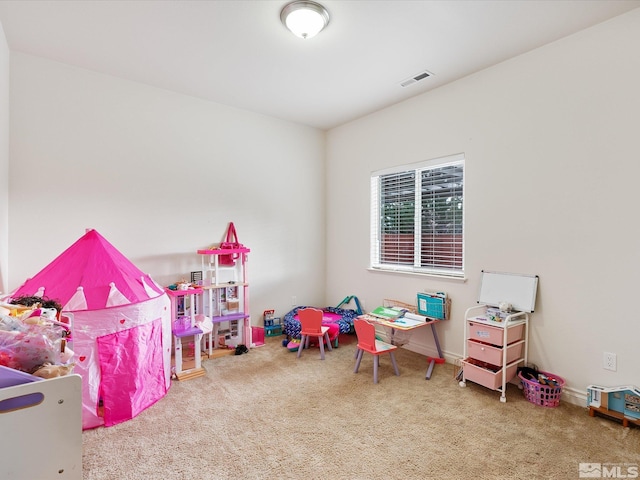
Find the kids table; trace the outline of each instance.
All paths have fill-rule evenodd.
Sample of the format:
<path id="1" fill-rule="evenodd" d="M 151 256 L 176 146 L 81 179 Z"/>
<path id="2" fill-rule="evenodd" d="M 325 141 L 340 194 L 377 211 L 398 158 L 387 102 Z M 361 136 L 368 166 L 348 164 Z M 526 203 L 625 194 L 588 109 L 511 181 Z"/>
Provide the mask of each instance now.
<path id="1" fill-rule="evenodd" d="M 441 348 L 436 328 L 436 324 L 441 320 L 431 319 L 418 315 L 408 313 L 401 317 L 393 320 L 385 319 L 369 314 L 365 314 L 358 317 L 366 320 L 372 323 L 381 325 L 390 330 L 390 343 L 394 344 L 394 338 L 397 331 L 410 333 L 418 328 L 430 326 L 438 354 L 438 358 L 428 357 L 429 364 L 425 379 L 430 380 L 435 363 L 444 363 L 444 357 Z"/>

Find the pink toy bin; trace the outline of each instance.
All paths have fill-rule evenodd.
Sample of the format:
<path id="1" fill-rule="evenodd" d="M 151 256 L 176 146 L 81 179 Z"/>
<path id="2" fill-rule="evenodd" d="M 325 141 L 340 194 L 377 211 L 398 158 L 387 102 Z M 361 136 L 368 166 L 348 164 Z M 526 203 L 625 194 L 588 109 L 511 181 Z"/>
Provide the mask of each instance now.
<path id="1" fill-rule="evenodd" d="M 265 342 L 265 332 L 264 328 L 255 326 L 251 326 L 252 339 L 252 343 L 254 347 L 264 346 Z"/>
<path id="2" fill-rule="evenodd" d="M 537 381 L 526 379 L 521 373 L 517 373 L 523 385 L 523 392 L 526 399 L 533 404 L 548 407 L 557 407 L 559 404 L 562 391 L 566 381 L 557 375 L 551 373 L 540 371 L 539 373 L 553 379 L 557 382 L 558 386 L 546 385 L 541 384 Z"/>

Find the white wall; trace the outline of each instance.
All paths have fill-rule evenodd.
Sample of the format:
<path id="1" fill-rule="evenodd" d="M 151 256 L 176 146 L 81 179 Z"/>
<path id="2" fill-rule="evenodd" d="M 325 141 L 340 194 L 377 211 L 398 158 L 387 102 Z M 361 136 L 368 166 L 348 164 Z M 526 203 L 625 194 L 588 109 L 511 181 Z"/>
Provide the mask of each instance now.
<path id="1" fill-rule="evenodd" d="M 356 293 L 370 309 L 387 297 L 412 302 L 417 291 L 446 290 L 453 298 L 452 320 L 438 326 L 442 346 L 451 360 L 463 354 L 463 318 L 465 309 L 476 304 L 481 270 L 536 274 L 540 277 L 536 309 L 531 321 L 530 360 L 543 369 L 567 378 L 569 391 L 582 401 L 587 384 L 613 385 L 640 384 L 637 355 L 640 324 L 633 305 L 639 290 L 640 252 L 638 245 L 638 130 L 640 70 L 640 8 L 632 12 L 410 100 L 330 131 L 327 137 L 327 251 L 327 294 L 329 299 Z M 369 174 L 373 170 L 459 153 L 466 155 L 465 229 L 467 281 L 368 272 L 369 206 Z M 426 328 L 409 347 L 433 355 L 433 343 Z M 617 353 L 618 372 L 604 371 L 601 364 L 604 351 Z"/>
<path id="2" fill-rule="evenodd" d="M 298 304 L 335 304 L 347 294 L 357 294 L 370 309 L 387 297 L 411 302 L 417 291 L 443 289 L 453 297 L 453 319 L 438 327 L 443 347 L 450 359 L 462 354 L 464 309 L 476 302 L 481 269 L 540 275 L 537 307 L 532 319 L 530 359 L 542 368 L 566 377 L 577 399 L 588 384 L 640 384 L 636 353 L 640 327 L 633 310 L 640 259 L 635 237 L 638 232 L 635 189 L 640 166 L 637 160 L 637 114 L 640 110 L 640 66 L 635 48 L 640 42 L 640 9 L 403 103 L 330 131 L 326 141 L 319 131 L 22 54 L 11 54 L 11 123 L 9 215 L 10 289 L 36 273 L 90 227 L 97 229 L 140 268 L 166 284 L 198 267 L 195 250 L 220 240 L 227 221 L 235 221 L 241 240 L 252 249 L 250 265 L 253 324 L 266 307 L 286 312 L 294 295 Z M 369 204 L 369 173 L 376 169 L 458 153 L 466 154 L 466 282 L 368 272 Z M 618 372 L 602 370 L 602 351 L 618 353 Z M 431 354 L 434 346 L 425 330 L 410 347 Z M 0 79 L 9 70 L 0 64 Z"/>
<path id="3" fill-rule="evenodd" d="M 11 53 L 11 156 L 9 208 L 10 286 L 12 290 L 39 271 L 86 232 L 84 228 L 95 228 L 131 261 L 166 286 L 201 268 L 197 250 L 221 241 L 228 222 L 234 220 L 240 241 L 250 248 L 249 275 L 253 324 L 260 324 L 262 311 L 274 307 L 280 315 L 291 309 L 291 296 L 297 296 L 297 301 L 316 305 L 324 300 L 324 148 L 325 136 L 321 131 L 19 53 Z"/>
<path id="4" fill-rule="evenodd" d="M 8 241 L 9 235 L 8 214 L 9 176 L 9 50 L 2 25 L 0 23 L 0 292 L 6 291 L 8 275 Z"/>

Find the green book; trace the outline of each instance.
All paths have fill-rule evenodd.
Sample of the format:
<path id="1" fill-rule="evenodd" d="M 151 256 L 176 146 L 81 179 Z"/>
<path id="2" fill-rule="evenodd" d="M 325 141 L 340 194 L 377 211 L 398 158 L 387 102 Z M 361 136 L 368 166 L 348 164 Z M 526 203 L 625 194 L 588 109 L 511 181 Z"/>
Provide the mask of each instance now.
<path id="1" fill-rule="evenodd" d="M 403 316 L 406 311 L 407 310 L 396 308 L 380 306 L 373 310 L 370 314 L 376 317 L 387 320 L 394 320 Z"/>

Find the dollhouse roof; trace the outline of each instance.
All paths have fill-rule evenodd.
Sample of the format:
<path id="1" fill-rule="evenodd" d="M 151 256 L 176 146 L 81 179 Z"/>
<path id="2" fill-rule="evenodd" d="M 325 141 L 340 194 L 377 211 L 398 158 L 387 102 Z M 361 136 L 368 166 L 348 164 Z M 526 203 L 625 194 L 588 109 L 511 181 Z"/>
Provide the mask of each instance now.
<path id="1" fill-rule="evenodd" d="M 22 295 L 39 296 L 58 301 L 63 307 L 63 311 L 99 310 L 110 307 L 137 303 L 162 295 L 165 291 L 149 277 L 140 270 L 101 235 L 92 228 L 36 275 L 28 280 L 10 296 L 14 298 Z"/>
<path id="2" fill-rule="evenodd" d="M 630 385 L 625 386 L 603 387 L 595 385 L 590 385 L 587 387 L 587 391 L 596 390 L 600 391 L 604 393 L 608 393 L 623 392 L 628 391 L 640 397 L 640 388 Z"/>

